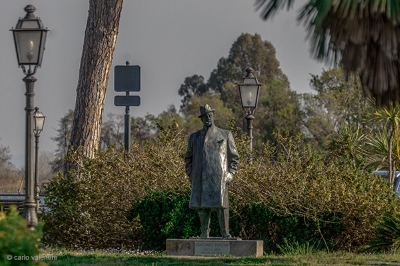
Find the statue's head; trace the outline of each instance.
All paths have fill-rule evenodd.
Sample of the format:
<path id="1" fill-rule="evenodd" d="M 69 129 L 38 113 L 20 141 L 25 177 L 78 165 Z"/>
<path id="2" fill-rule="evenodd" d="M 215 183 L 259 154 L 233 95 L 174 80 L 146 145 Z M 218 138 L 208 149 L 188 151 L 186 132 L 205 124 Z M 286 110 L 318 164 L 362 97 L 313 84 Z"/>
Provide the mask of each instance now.
<path id="1" fill-rule="evenodd" d="M 204 126 L 209 127 L 213 125 L 214 123 L 214 109 L 210 109 L 212 108 L 207 104 L 203 105 L 205 106 L 200 106 L 200 115 L 198 116 L 202 121 Z"/>

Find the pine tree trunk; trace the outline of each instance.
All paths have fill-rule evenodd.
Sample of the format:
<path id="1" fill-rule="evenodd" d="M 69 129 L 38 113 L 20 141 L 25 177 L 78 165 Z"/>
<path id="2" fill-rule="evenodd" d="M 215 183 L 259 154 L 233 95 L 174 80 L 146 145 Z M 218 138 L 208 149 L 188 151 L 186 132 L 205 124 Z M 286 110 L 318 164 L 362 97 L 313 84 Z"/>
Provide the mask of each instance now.
<path id="1" fill-rule="evenodd" d="M 90 0 L 88 16 L 83 47 L 77 91 L 76 104 L 74 114 L 73 126 L 71 136 L 71 146 L 75 151 L 78 147 L 82 147 L 82 155 L 92 158 L 99 146 L 104 103 L 112 60 L 117 38 L 120 16 L 122 8 L 123 0 Z"/>

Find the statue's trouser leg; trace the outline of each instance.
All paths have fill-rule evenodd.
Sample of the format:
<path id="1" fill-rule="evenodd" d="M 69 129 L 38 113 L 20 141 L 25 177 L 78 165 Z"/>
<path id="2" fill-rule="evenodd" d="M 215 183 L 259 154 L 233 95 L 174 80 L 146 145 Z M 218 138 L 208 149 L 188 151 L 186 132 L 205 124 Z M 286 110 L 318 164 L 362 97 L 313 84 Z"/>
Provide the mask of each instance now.
<path id="1" fill-rule="evenodd" d="M 218 219 L 221 231 L 222 238 L 231 238 L 231 236 L 229 233 L 229 210 L 228 208 L 224 208 L 222 209 L 218 209 L 217 212 Z"/>
<path id="2" fill-rule="evenodd" d="M 201 233 L 200 237 L 204 238 L 208 238 L 210 229 L 209 230 L 210 222 L 210 218 L 211 210 L 209 209 L 202 209 L 204 210 L 199 210 L 199 214 L 201 226 Z"/>

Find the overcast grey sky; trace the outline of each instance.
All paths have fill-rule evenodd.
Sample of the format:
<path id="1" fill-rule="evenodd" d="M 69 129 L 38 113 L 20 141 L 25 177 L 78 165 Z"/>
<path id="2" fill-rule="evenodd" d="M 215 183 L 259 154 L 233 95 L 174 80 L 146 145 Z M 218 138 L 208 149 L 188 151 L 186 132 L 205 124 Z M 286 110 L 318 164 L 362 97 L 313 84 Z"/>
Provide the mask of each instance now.
<path id="1" fill-rule="evenodd" d="M 263 40 L 269 40 L 275 47 L 283 72 L 288 76 L 292 89 L 300 93 L 311 92 L 309 85 L 310 74 L 320 74 L 324 65 L 314 60 L 310 55 L 305 28 L 296 22 L 297 11 L 307 0 L 299 0 L 290 12 L 282 11 L 272 21 L 264 22 L 255 10 L 254 1 L 248 0 L 124 0 L 119 31 L 108 88 L 104 113 L 124 114 L 124 107 L 115 107 L 112 100 L 116 94 L 113 87 L 114 65 L 124 65 L 128 59 L 132 65 L 141 65 L 141 92 L 137 94 L 141 96 L 141 106 L 131 108 L 131 116 L 143 116 L 147 113 L 157 115 L 173 103 L 179 109 L 180 98 L 177 92 L 185 77 L 195 74 L 203 75 L 207 79 L 221 57 L 226 57 L 233 42 L 243 33 L 260 34 Z M 37 8 L 35 13 L 49 30 L 42 66 L 36 73 L 35 96 L 35 106 L 39 107 L 46 117 L 45 127 L 40 138 L 40 150 L 51 151 L 56 150 L 56 143 L 50 139 L 55 136 L 59 119 L 70 109 L 74 109 L 78 75 L 89 1 L 85 0 L 15 0 L 2 2 L 0 13 L 0 59 L 0 95 L 0 145 L 8 146 L 13 156 L 13 162 L 19 166 L 23 164 L 25 139 L 25 88 L 22 71 L 18 68 L 12 34 L 9 30 L 16 25 L 18 18 L 25 15 L 23 8 L 30 3 Z"/>

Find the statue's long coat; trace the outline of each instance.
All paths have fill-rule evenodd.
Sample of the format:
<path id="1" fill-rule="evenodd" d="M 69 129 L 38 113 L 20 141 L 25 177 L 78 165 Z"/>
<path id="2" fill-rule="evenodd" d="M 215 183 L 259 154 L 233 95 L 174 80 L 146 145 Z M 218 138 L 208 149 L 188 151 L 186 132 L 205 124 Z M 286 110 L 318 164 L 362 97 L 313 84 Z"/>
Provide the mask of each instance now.
<path id="1" fill-rule="evenodd" d="M 189 177 L 192 187 L 191 197 L 189 207 L 193 209 L 204 208 L 209 208 L 216 209 L 229 207 L 227 177 L 228 172 L 234 175 L 237 169 L 239 157 L 233 137 L 230 131 L 221 129 L 213 125 L 208 130 L 204 127 L 200 130 L 190 135 L 187 150 L 185 157 L 186 171 Z"/>

